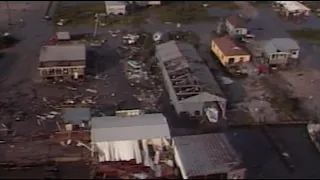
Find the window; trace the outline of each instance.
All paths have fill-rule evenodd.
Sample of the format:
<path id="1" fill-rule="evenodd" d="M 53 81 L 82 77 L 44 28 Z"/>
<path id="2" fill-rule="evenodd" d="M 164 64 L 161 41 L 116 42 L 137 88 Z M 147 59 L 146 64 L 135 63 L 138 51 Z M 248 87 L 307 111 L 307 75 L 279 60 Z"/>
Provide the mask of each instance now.
<path id="1" fill-rule="evenodd" d="M 297 55 L 297 51 L 292 51 L 292 55 Z"/>
<path id="2" fill-rule="evenodd" d="M 238 28 L 236 31 L 236 34 L 240 34 L 241 32 Z"/>
<path id="3" fill-rule="evenodd" d="M 45 70 L 41 70 L 42 75 L 45 75 L 43 76 L 47 75 L 48 75 L 48 74 L 47 70 L 43 69 Z"/>
<path id="4" fill-rule="evenodd" d="M 54 75 L 55 71 L 54 73 L 54 69 L 49 69 L 49 73 L 48 71 L 49 75 Z"/>
<path id="5" fill-rule="evenodd" d="M 61 73 L 62 75 L 62 70 L 60 69 L 56 69 L 56 74 L 60 75 Z"/>
<path id="6" fill-rule="evenodd" d="M 272 57 L 273 60 L 275 58 L 275 54 L 273 54 Z"/>
<path id="7" fill-rule="evenodd" d="M 197 110 L 193 113 L 197 116 L 200 116 L 200 112 L 201 111 Z"/>
<path id="8" fill-rule="evenodd" d="M 240 63 L 244 62 L 244 57 L 240 57 L 240 61 L 239 59 Z"/>
<path id="9" fill-rule="evenodd" d="M 69 70 L 66 68 L 64 68 L 63 71 L 64 74 L 68 74 Z"/>
<path id="10" fill-rule="evenodd" d="M 235 62 L 235 58 L 229 58 L 228 60 L 228 64 L 233 64 Z"/>

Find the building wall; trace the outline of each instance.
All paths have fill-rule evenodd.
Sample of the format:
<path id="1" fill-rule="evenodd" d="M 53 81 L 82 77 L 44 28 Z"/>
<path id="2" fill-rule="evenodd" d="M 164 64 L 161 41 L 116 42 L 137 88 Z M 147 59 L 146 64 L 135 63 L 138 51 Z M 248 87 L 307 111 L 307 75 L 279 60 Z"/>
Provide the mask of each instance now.
<path id="1" fill-rule="evenodd" d="M 203 116 L 203 112 L 204 104 L 199 102 L 200 103 L 183 102 L 179 102 L 180 105 L 182 110 L 188 112 L 191 116 L 195 115 L 195 111 L 199 111 L 201 116 L 202 114 Z"/>
<path id="2" fill-rule="evenodd" d="M 234 36 L 242 36 L 247 34 L 248 32 L 247 28 L 237 28 L 232 25 L 229 21 L 226 21 L 226 27 L 229 34 L 229 35 Z"/>
<path id="3" fill-rule="evenodd" d="M 290 56 L 290 54 L 286 52 L 280 52 L 276 53 L 270 54 L 267 55 L 268 63 L 271 64 L 275 64 L 273 65 L 280 64 L 287 64 Z"/>
<path id="4" fill-rule="evenodd" d="M 299 57 L 299 49 L 297 50 L 291 50 L 291 52 L 290 57 L 294 59 L 298 59 Z"/>
<path id="5" fill-rule="evenodd" d="M 234 58 L 234 63 L 241 62 L 239 61 L 246 62 L 250 61 L 251 57 L 251 55 L 243 55 L 229 56 L 225 56 L 224 54 L 214 42 L 212 41 L 211 45 L 211 49 L 213 53 L 217 56 L 219 60 L 224 66 L 228 65 L 230 58 Z"/>
<path id="6" fill-rule="evenodd" d="M 83 76 L 85 71 L 85 67 L 83 66 L 70 66 L 68 67 L 39 67 L 38 69 L 41 77 L 43 78 L 47 78 L 52 77 L 52 78 L 57 77 L 61 77 L 66 76 L 72 78 L 70 77 L 74 76 L 74 73 L 77 72 L 79 76 Z"/>
<path id="7" fill-rule="evenodd" d="M 109 15 L 110 14 L 118 15 L 121 14 L 125 15 L 127 11 L 126 10 L 126 5 L 107 5 L 107 2 L 105 5 L 106 9 L 106 13 Z"/>

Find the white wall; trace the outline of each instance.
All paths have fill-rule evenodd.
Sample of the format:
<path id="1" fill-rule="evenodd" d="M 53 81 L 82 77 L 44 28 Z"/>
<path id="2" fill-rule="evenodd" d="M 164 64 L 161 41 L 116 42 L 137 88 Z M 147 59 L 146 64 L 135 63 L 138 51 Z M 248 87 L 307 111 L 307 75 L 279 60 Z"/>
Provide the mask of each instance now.
<path id="1" fill-rule="evenodd" d="M 294 59 L 298 59 L 299 57 L 299 50 L 295 50 L 291 52 L 290 57 Z M 292 53 L 295 52 L 294 54 Z"/>

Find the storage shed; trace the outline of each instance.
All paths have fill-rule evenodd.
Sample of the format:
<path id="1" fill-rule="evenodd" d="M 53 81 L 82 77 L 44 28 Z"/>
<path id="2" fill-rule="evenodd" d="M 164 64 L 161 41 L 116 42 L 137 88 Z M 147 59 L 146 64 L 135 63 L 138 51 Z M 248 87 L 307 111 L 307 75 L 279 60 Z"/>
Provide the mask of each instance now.
<path id="1" fill-rule="evenodd" d="M 105 1 L 106 14 L 109 15 L 125 15 L 127 12 L 127 5 L 128 5 L 126 1 Z"/>
<path id="2" fill-rule="evenodd" d="M 186 114 L 190 116 L 204 116 L 211 122 L 216 122 L 225 118 L 226 101 L 219 85 L 204 62 L 198 54 L 196 49 L 192 45 L 176 41 L 170 41 L 156 46 L 156 57 L 164 79 L 166 88 L 169 94 L 171 102 L 176 111 L 179 115 Z"/>

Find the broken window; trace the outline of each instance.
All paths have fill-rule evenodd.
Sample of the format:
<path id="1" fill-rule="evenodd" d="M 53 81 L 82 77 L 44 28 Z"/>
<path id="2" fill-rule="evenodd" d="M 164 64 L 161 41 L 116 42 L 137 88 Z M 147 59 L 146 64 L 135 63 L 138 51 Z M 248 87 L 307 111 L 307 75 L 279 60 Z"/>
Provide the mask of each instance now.
<path id="1" fill-rule="evenodd" d="M 49 69 L 49 73 L 48 71 L 49 75 L 54 75 L 55 74 L 54 69 Z"/>
<path id="2" fill-rule="evenodd" d="M 48 75 L 48 74 L 47 70 L 43 70 L 41 71 L 42 75 L 45 75 L 43 76 L 47 75 Z"/>

